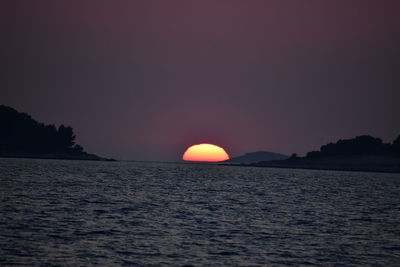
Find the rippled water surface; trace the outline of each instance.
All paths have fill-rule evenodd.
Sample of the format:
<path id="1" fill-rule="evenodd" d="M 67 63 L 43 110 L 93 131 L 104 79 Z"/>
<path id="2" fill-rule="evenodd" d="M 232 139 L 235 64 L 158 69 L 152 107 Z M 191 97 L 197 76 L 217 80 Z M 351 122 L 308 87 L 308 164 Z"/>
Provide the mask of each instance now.
<path id="1" fill-rule="evenodd" d="M 205 266 L 298 265 L 365 265 L 400 266 L 400 174 L 392 174 L 317 171 L 160 163 L 125 162 L 103 162 L 17 159 L 0 159 L 0 265 L 57 265 L 82 266 L 95 265 L 112 266 L 129 265 L 180 266 L 184 265 Z"/>

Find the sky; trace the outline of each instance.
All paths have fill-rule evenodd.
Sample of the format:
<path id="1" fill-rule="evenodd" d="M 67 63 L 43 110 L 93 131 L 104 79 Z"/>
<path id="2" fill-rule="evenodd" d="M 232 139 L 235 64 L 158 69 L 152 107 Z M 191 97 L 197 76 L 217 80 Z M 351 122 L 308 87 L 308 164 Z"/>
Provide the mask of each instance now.
<path id="1" fill-rule="evenodd" d="M 333 1 L 307 0 L 239 0 L 206 0 L 80 1 L 36 1 L 2 0 L 0 6 L 0 103 L 27 113 L 37 120 L 46 123 L 71 125 L 74 129 L 78 142 L 89 152 L 119 159 L 146 160 L 178 160 L 189 145 L 206 142 L 224 147 L 231 156 L 262 150 L 288 154 L 295 153 L 302 155 L 327 143 L 364 134 L 380 137 L 386 142 L 390 142 L 400 134 L 400 1 L 337 0 Z"/>

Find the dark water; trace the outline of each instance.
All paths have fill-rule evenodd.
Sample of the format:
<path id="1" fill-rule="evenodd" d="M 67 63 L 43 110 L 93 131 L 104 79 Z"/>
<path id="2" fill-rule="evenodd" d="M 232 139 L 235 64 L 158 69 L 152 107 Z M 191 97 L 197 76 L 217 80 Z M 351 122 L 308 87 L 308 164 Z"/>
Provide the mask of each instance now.
<path id="1" fill-rule="evenodd" d="M 0 159 L 0 265 L 52 265 L 85 266 L 96 265 L 111 266 L 128 265 L 181 266 L 186 264 L 195 266 L 316 265 L 363 265 L 400 266 L 400 174 L 390 174 L 294 170 L 131 162 L 99 162 L 11 159 Z"/>

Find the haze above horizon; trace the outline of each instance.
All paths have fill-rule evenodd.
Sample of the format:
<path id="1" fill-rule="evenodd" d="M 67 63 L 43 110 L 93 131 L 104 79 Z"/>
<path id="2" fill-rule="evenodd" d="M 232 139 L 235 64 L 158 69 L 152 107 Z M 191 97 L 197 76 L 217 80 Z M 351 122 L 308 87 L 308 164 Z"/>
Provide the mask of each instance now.
<path id="1" fill-rule="evenodd" d="M 358 2 L 340 1 L 151 1 L 111 1 L 46 1 L 27 1 L 22 5 L 15 1 L 3 1 L 0 5 L 0 51 L 6 52 L 0 54 L 0 104 L 9 105 L 45 123 L 72 125 L 78 138 L 77 142 L 93 153 L 121 159 L 156 160 L 178 160 L 188 146 L 200 143 L 218 144 L 234 156 L 262 150 L 287 154 L 312 151 L 329 142 L 364 134 L 381 137 L 385 141 L 393 141 L 400 131 L 398 120 L 400 89 L 400 1 L 363 1 L 361 6 Z"/>

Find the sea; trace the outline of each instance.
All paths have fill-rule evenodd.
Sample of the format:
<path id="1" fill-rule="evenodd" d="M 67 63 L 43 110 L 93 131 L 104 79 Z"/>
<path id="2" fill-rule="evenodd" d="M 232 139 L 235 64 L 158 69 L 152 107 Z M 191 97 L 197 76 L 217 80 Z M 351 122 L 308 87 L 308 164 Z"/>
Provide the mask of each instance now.
<path id="1" fill-rule="evenodd" d="M 400 174 L 264 168 L 197 164 L 122 161 L 116 162 L 76 161 L 2 158 L 0 162 L 0 266 L 313 266 L 400 266 Z"/>

